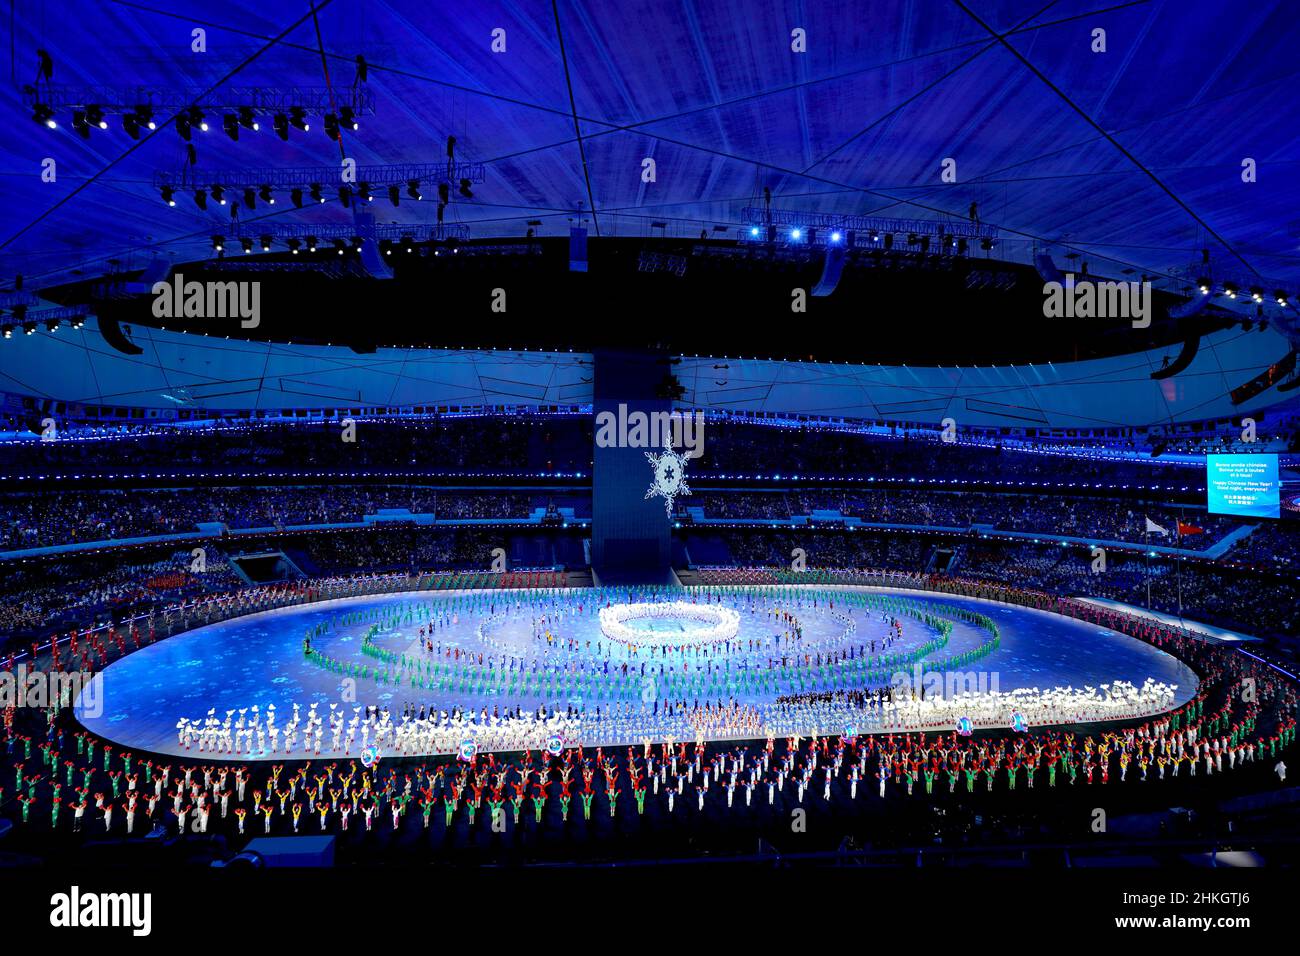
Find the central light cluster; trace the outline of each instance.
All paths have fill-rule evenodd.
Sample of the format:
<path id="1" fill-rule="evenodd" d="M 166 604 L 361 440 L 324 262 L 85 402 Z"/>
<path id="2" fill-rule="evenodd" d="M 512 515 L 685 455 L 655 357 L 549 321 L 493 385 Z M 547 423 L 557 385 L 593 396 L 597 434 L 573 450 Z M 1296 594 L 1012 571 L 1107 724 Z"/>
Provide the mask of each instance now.
<path id="1" fill-rule="evenodd" d="M 604 635 L 611 640 L 625 644 L 658 645 L 703 644 L 727 641 L 737 636 L 740 625 L 740 615 L 730 608 L 712 605 L 699 605 L 681 601 L 621 604 L 601 609 L 599 613 L 600 626 Z M 686 624 L 684 630 L 667 633 L 635 628 L 629 622 L 647 619 L 671 619 Z"/>

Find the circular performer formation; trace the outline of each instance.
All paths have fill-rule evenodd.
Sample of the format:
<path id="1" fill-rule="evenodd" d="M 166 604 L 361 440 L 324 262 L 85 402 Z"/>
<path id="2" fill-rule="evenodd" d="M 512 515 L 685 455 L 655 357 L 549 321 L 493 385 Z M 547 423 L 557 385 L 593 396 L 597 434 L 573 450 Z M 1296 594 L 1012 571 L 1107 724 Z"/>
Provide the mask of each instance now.
<path id="1" fill-rule="evenodd" d="M 1185 664 L 1137 639 L 1053 613 L 958 596 L 854 587 L 722 586 L 690 589 L 484 590 L 352 598 L 274 610 L 200 627 L 131 654 L 105 669 L 79 703 L 78 716 L 89 729 L 126 747 L 168 753 L 212 752 L 234 759 L 265 759 L 285 754 L 408 755 L 521 750 L 565 746 L 826 734 L 1031 727 L 1150 716 L 1190 700 L 1197 680 Z"/>
<path id="2" fill-rule="evenodd" d="M 679 600 L 611 605 L 599 610 L 600 627 L 604 636 L 633 650 L 642 647 L 673 645 L 704 647 L 730 641 L 738 635 L 741 615 L 730 607 L 710 604 L 701 605 Z"/>

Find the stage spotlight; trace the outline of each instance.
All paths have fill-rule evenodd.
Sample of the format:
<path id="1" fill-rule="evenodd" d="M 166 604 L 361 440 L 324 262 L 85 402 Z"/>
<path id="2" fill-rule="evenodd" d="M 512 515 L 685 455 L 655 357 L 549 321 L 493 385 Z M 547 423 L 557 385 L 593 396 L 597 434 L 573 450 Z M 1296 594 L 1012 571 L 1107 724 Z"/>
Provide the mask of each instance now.
<path id="1" fill-rule="evenodd" d="M 244 254 L 251 254 L 253 247 L 253 241 L 247 237 L 240 240 L 240 243 Z"/>
<path id="2" fill-rule="evenodd" d="M 1274 298 L 1278 305 L 1285 308 L 1289 302 L 1286 293 L 1281 290 L 1276 290 L 1274 293 Z"/>
<path id="3" fill-rule="evenodd" d="M 238 140 L 240 127 L 238 119 L 235 114 L 228 113 L 223 116 L 223 130 L 233 142 Z"/>
<path id="4" fill-rule="evenodd" d="M 352 245 L 355 250 L 360 251 L 362 244 L 362 239 L 358 236 L 353 236 L 352 239 Z"/>
<path id="5" fill-rule="evenodd" d="M 70 323 L 70 327 L 75 330 L 81 329 L 84 325 L 85 320 L 83 315 L 73 316 Z"/>
<path id="6" fill-rule="evenodd" d="M 35 122 L 40 123 L 51 129 L 57 128 L 57 123 L 54 118 L 54 111 L 47 105 L 39 102 L 34 105 L 33 110 L 32 118 Z"/>
<path id="7" fill-rule="evenodd" d="M 212 238 L 212 247 L 215 252 L 220 253 L 224 251 L 224 237 L 219 235 L 214 235 Z"/>
<path id="8" fill-rule="evenodd" d="M 273 130 L 282 140 L 287 141 L 289 133 L 289 124 L 288 119 L 284 113 L 276 113 L 273 118 Z"/>
<path id="9" fill-rule="evenodd" d="M 1209 295 L 1213 287 L 1212 280 L 1202 277 L 1197 279 L 1197 288 L 1202 295 Z"/>
<path id="10" fill-rule="evenodd" d="M 313 201 L 322 204 L 325 202 L 320 184 L 314 183 L 309 186 L 309 194 Z"/>
<path id="11" fill-rule="evenodd" d="M 378 242 L 381 250 L 385 256 L 392 256 L 392 244 L 390 240 L 385 239 Z"/>
<path id="12" fill-rule="evenodd" d="M 72 115 L 72 126 L 75 132 L 84 139 L 89 139 L 89 125 L 84 111 L 80 110 L 75 110 Z"/>
<path id="13" fill-rule="evenodd" d="M 1237 287 L 1231 283 L 1224 283 L 1224 293 L 1231 299 L 1236 299 Z"/>
<path id="14" fill-rule="evenodd" d="M 290 192 L 292 202 L 295 208 L 302 208 L 303 202 L 303 196 L 302 189 L 298 187 L 293 187 Z"/>
<path id="15" fill-rule="evenodd" d="M 751 237 L 757 237 L 760 233 L 759 227 L 755 226 L 750 228 L 750 233 Z"/>
<path id="16" fill-rule="evenodd" d="M 256 195 L 254 187 L 246 187 L 243 191 L 243 200 L 246 207 L 250 209 L 255 209 Z"/>
<path id="17" fill-rule="evenodd" d="M 14 326 L 6 324 L 0 332 L 4 339 L 8 339 L 12 337 Z"/>
<path id="18" fill-rule="evenodd" d="M 102 107 L 96 104 L 91 104 L 85 108 L 85 117 L 88 124 L 95 126 L 103 130 L 107 129 L 108 125 L 104 117 Z"/>
<path id="19" fill-rule="evenodd" d="M 224 188 L 218 185 L 214 185 L 211 189 L 212 198 L 217 201 L 219 205 L 225 205 Z"/>
<path id="20" fill-rule="evenodd" d="M 240 125 L 249 130 L 256 132 L 260 130 L 260 125 L 252 108 L 245 106 L 238 109 L 238 120 Z"/>
<path id="21" fill-rule="evenodd" d="M 160 190 L 162 200 L 169 206 L 175 206 L 174 191 L 172 187 L 168 186 L 163 186 Z"/>
<path id="22" fill-rule="evenodd" d="M 958 254 L 963 256 L 967 255 L 969 248 L 968 240 L 965 238 L 960 238 L 957 243 L 957 248 Z"/>
<path id="23" fill-rule="evenodd" d="M 344 208 L 350 208 L 351 204 L 351 199 L 352 193 L 351 188 L 345 185 L 338 188 L 338 197 Z"/>
<path id="24" fill-rule="evenodd" d="M 449 203 L 450 195 L 450 185 L 446 182 L 440 182 L 437 187 L 440 204 L 444 206 Z"/>
<path id="25" fill-rule="evenodd" d="M 412 253 L 414 245 L 414 236 L 405 234 L 401 236 L 400 242 L 406 253 Z"/>
<path id="26" fill-rule="evenodd" d="M 195 127 L 204 132 L 208 131 L 209 127 L 205 119 L 205 114 L 196 106 L 191 106 L 187 112 L 187 116 L 191 127 Z"/>
<path id="27" fill-rule="evenodd" d="M 355 131 L 359 129 L 359 125 L 356 119 L 354 109 L 350 106 L 345 105 L 340 107 L 339 112 L 339 120 L 342 126 Z"/>
<path id="28" fill-rule="evenodd" d="M 418 201 L 422 199 L 422 195 L 419 186 L 419 180 L 412 179 L 408 183 L 406 193 L 411 199 Z"/>
<path id="29" fill-rule="evenodd" d="M 796 227 L 791 230 L 790 235 L 791 239 L 797 241 L 801 238 L 802 234 L 801 230 Z"/>
<path id="30" fill-rule="evenodd" d="M 208 197 L 206 191 L 202 189 L 197 189 L 194 193 L 194 200 L 197 206 L 201 210 L 206 210 Z"/>
<path id="31" fill-rule="evenodd" d="M 38 325 L 35 321 L 27 321 L 21 324 L 25 335 L 32 335 L 37 331 Z"/>
<path id="32" fill-rule="evenodd" d="M 300 240 L 293 238 L 287 240 L 287 245 L 291 253 L 291 254 L 298 255 L 301 244 Z"/>
<path id="33" fill-rule="evenodd" d="M 134 140 L 138 140 L 140 135 L 140 129 L 138 121 L 133 114 L 128 114 L 123 117 L 123 130 Z"/>
<path id="34" fill-rule="evenodd" d="M 263 235 L 260 237 L 261 247 L 262 251 L 267 252 L 271 251 L 272 239 L 271 235 Z"/>
<path id="35" fill-rule="evenodd" d="M 275 205 L 275 199 L 269 185 L 263 185 L 259 191 L 259 196 L 263 202 L 269 205 Z"/>
<path id="36" fill-rule="evenodd" d="M 400 202 L 400 188 L 396 185 L 390 185 L 388 188 L 388 197 L 391 204 L 395 207 L 399 206 Z"/>
<path id="37" fill-rule="evenodd" d="M 183 113 L 178 113 L 174 119 L 174 125 L 178 134 L 184 141 L 189 142 L 192 137 L 192 132 L 189 118 Z"/>
<path id="38" fill-rule="evenodd" d="M 992 250 L 994 244 L 994 240 L 990 238 L 982 238 L 980 244 L 982 250 L 987 252 Z"/>
<path id="39" fill-rule="evenodd" d="M 301 107 L 295 106 L 290 109 L 289 114 L 289 121 L 292 126 L 306 132 L 310 130 L 310 125 L 306 120 L 305 110 Z"/>
<path id="40" fill-rule="evenodd" d="M 339 256 L 343 255 L 346 250 L 346 244 L 344 240 L 340 239 L 334 239 L 333 244 Z"/>
<path id="41" fill-rule="evenodd" d="M 374 201 L 369 182 L 358 182 L 357 190 L 359 198 L 367 202 Z"/>
<path id="42" fill-rule="evenodd" d="M 47 331 L 52 333 L 57 331 L 61 325 L 60 319 L 56 318 L 53 318 L 46 320 L 45 325 Z"/>
<path id="43" fill-rule="evenodd" d="M 830 242 L 834 244 L 835 243 L 839 243 L 842 237 L 840 231 L 833 231 L 830 235 Z"/>
<path id="44" fill-rule="evenodd" d="M 309 235 L 306 238 L 307 251 L 313 253 L 317 251 L 317 237 Z"/>
<path id="45" fill-rule="evenodd" d="M 473 199 L 473 194 L 471 190 L 471 180 L 467 178 L 462 178 L 459 182 L 459 187 L 458 191 L 461 196 L 468 199 Z"/>
<path id="46" fill-rule="evenodd" d="M 339 140 L 341 136 L 337 117 L 331 113 L 323 116 L 323 126 L 325 134 L 332 140 Z"/>
<path id="47" fill-rule="evenodd" d="M 1252 299 L 1256 302 L 1259 303 L 1263 301 L 1263 291 L 1258 287 L 1252 287 L 1250 291 Z"/>
<path id="48" fill-rule="evenodd" d="M 886 233 L 883 237 L 883 245 L 885 250 L 892 250 L 894 243 L 894 235 L 891 233 Z"/>

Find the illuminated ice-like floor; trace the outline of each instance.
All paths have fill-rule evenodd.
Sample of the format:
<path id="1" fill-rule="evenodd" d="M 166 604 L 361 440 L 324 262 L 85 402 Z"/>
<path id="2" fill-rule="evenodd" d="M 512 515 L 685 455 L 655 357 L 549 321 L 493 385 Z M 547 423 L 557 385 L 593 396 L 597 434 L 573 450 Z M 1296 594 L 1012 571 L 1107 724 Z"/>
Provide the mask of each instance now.
<path id="1" fill-rule="evenodd" d="M 447 597 L 445 592 L 358 598 L 266 612 L 202 627 L 143 649 L 109 666 L 85 695 L 77 714 L 88 729 L 125 747 L 164 753 L 182 753 L 175 730 L 178 718 L 200 719 L 213 707 L 220 718 L 228 710 L 273 704 L 285 718 L 295 704 L 320 703 L 322 711 L 342 698 L 340 676 L 305 661 L 302 646 L 305 633 L 346 614 L 425 603 Z M 1047 613 L 972 599 L 916 593 L 905 596 L 921 605 L 962 607 L 992 616 L 1001 630 L 1000 647 L 971 666 L 995 676 L 1003 693 L 1022 687 L 1084 686 L 1124 680 L 1140 686 L 1147 678 L 1178 686 L 1175 703 L 1186 702 L 1195 692 L 1196 680 L 1191 671 L 1174 658 L 1143 643 L 1108 630 Z M 384 706 L 397 713 L 407 702 L 438 709 L 583 704 L 581 700 L 448 692 L 382 684 L 363 679 L 356 682 L 354 704 Z M 465 614 L 433 633 L 434 645 L 478 654 L 535 659 L 546 653 L 527 614 L 517 614 L 489 633 L 491 643 L 484 643 L 475 632 L 484 615 Z M 563 619 L 556 630 L 579 645 L 576 650 L 552 649 L 550 660 L 588 666 L 609 659 L 617 666 L 628 652 L 604 640 L 594 614 Z M 821 652 L 839 643 L 844 625 L 828 616 L 824 600 L 817 609 L 808 604 L 797 610 L 804 632 L 804 651 Z M 337 660 L 374 664 L 360 652 L 367 623 L 334 627 L 314 640 L 314 648 Z M 852 645 L 882 648 L 887 626 L 879 613 L 855 608 Z M 742 614 L 738 642 L 768 639 L 777 628 L 769 615 L 748 610 L 741 599 L 726 598 Z M 417 623 L 380 634 L 375 642 L 386 650 L 420 656 Z M 958 621 L 944 654 L 958 654 L 978 647 L 988 636 L 980 627 Z M 932 636 L 919 623 L 906 618 L 903 635 L 888 650 L 906 654 Z M 773 654 L 770 643 L 764 648 L 733 655 L 732 661 L 764 666 Z M 660 639 L 676 626 L 672 620 L 638 621 Z M 506 597 L 497 590 L 492 608 L 499 611 Z M 742 694 L 756 704 L 763 698 Z"/>

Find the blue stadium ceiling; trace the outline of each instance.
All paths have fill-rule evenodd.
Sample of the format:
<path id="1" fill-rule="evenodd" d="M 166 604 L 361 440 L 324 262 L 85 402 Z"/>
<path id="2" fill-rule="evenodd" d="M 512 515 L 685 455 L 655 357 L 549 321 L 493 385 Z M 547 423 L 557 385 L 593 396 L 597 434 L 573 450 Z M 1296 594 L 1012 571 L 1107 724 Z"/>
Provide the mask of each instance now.
<path id="1" fill-rule="evenodd" d="M 738 225 L 766 186 L 780 209 L 964 221 L 972 203 L 1005 244 L 1040 242 L 1090 260 L 1098 271 L 1194 275 L 1205 248 L 1218 275 L 1300 285 L 1299 101 L 1295 95 L 1300 26 L 1294 3 L 1185 0 L 878 0 L 844 3 L 751 0 L 446 2 L 331 0 L 294 4 L 136 0 L 10 0 L 11 81 L 1 95 L 0 284 L 22 272 L 31 288 L 143 265 L 159 254 L 181 263 L 210 255 L 212 235 L 231 231 L 227 207 L 198 208 L 187 189 L 164 205 L 156 177 L 185 168 L 188 154 L 170 114 L 133 141 L 115 114 L 83 140 L 63 112 L 53 130 L 31 120 L 42 88 L 102 86 L 192 91 L 212 129 L 193 133 L 198 183 L 211 171 L 314 166 L 338 170 L 341 154 L 365 164 L 443 163 L 448 135 L 456 137 L 456 160 L 486 164 L 468 199 L 453 191 L 446 216 L 476 237 L 519 236 L 534 219 L 540 235 L 558 235 L 583 218 L 594 236 L 680 235 Z M 356 82 L 360 53 L 373 106 L 337 144 L 313 126 L 277 138 L 269 114 L 232 142 L 210 104 L 230 101 L 240 87 L 331 87 L 341 99 Z M 282 192 L 276 205 L 241 211 L 245 221 L 347 226 L 352 215 L 335 200 L 297 210 Z M 376 219 L 416 228 L 433 225 L 436 204 L 426 183 L 424 202 L 375 200 Z M 38 49 L 49 52 L 54 74 L 26 95 L 38 72 Z M 940 181 L 944 159 L 956 160 L 956 182 Z M 806 52 L 791 51 L 795 29 L 806 31 Z M 205 30 L 206 52 L 192 51 L 194 29 Z M 57 180 L 41 179 L 45 159 L 56 161 Z M 1246 159 L 1255 161 L 1256 182 L 1241 180 Z M 655 182 L 642 181 L 646 158 L 655 160 Z M 1105 30 L 1105 52 L 1094 52 L 1097 29 Z M 496 30 L 504 30 L 504 52 L 492 50 Z"/>

